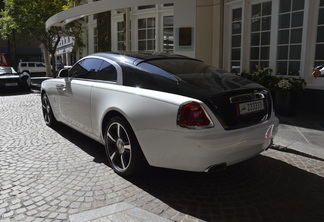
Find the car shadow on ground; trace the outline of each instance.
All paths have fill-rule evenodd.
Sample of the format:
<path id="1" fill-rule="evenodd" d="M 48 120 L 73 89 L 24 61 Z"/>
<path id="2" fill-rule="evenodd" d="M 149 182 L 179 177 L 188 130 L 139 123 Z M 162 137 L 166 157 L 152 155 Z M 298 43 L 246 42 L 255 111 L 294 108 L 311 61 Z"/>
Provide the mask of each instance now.
<path id="1" fill-rule="evenodd" d="M 7 90 L 5 91 L 0 91 L 0 96 L 14 96 L 21 95 L 25 95 L 33 93 L 33 92 L 31 89 L 30 91 L 28 90 L 29 91 L 23 90 Z"/>
<path id="2" fill-rule="evenodd" d="M 300 169 L 289 164 L 267 156 L 260 155 L 242 163 L 227 168 L 227 169 L 209 174 L 188 172 L 164 169 L 160 168 L 151 168 L 145 173 L 126 179 L 133 184 L 178 211 L 187 214 L 205 221 L 323 221 L 324 215 L 324 178 Z M 94 157 L 94 162 L 108 164 L 103 145 L 102 145 L 63 125 L 59 125 L 55 130 L 88 154 Z M 150 209 L 147 205 L 144 208 L 155 213 L 156 209 Z M 163 208 L 159 214 L 163 216 Z"/>
<path id="3" fill-rule="evenodd" d="M 106 155 L 105 150 L 103 145 L 96 141 L 91 139 L 88 137 L 69 127 L 61 123 L 59 123 L 53 127 L 51 128 L 54 130 L 66 139 L 68 140 L 80 148 L 89 155 L 94 157 L 94 162 L 99 163 L 103 163 L 107 165 L 108 167 L 108 161 Z"/>

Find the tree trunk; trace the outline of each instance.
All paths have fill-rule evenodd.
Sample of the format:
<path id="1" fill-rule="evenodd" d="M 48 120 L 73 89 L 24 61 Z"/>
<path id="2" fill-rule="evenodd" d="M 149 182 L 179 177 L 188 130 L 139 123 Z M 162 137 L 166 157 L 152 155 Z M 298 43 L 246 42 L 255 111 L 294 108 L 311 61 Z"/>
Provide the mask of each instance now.
<path id="1" fill-rule="evenodd" d="M 46 68 L 46 76 L 49 77 L 53 77 L 53 73 L 51 69 L 51 66 L 49 53 L 47 49 L 46 48 L 42 42 L 41 44 L 41 48 L 43 52 L 44 56 L 44 60 Z"/>

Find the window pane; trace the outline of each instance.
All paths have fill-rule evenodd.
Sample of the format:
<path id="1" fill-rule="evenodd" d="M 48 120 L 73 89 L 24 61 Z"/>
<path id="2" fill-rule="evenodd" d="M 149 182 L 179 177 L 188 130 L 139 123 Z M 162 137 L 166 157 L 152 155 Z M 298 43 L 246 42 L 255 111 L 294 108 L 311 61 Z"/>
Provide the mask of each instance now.
<path id="1" fill-rule="evenodd" d="M 163 25 L 166 26 L 173 26 L 173 16 L 164 16 L 163 19 Z"/>
<path id="2" fill-rule="evenodd" d="M 287 75 L 295 76 L 299 76 L 300 72 L 299 74 L 300 66 L 300 62 L 294 61 L 292 62 L 290 62 L 289 65 L 289 74 Z"/>
<path id="3" fill-rule="evenodd" d="M 268 60 L 269 58 L 270 51 L 270 47 L 263 47 L 261 48 L 261 52 L 260 59 L 263 60 Z"/>
<path id="4" fill-rule="evenodd" d="M 151 28 L 155 27 L 155 18 L 148 18 L 147 21 L 147 28 Z"/>
<path id="5" fill-rule="evenodd" d="M 241 32 L 241 22 L 236 22 L 232 24 L 232 34 L 240 34 Z"/>
<path id="6" fill-rule="evenodd" d="M 166 52 L 173 52 L 174 45 L 173 30 L 174 32 L 173 25 L 173 16 L 164 16 L 163 19 L 163 51 Z"/>
<path id="7" fill-rule="evenodd" d="M 281 60 L 288 59 L 288 46 L 279 46 L 278 49 L 278 59 Z"/>
<path id="8" fill-rule="evenodd" d="M 270 45 L 270 32 L 263 32 L 261 35 L 261 45 Z"/>
<path id="9" fill-rule="evenodd" d="M 251 46 L 256 46 L 260 45 L 260 34 L 258 33 L 252 33 L 251 36 Z"/>
<path id="10" fill-rule="evenodd" d="M 287 12 L 289 12 L 291 8 L 291 0 L 281 0 L 280 3 L 280 13 Z"/>
<path id="11" fill-rule="evenodd" d="M 241 8 L 237 9 L 234 9 L 233 12 L 233 16 L 232 21 L 234 22 L 239 20 L 239 22 L 242 18 L 242 12 Z"/>
<path id="12" fill-rule="evenodd" d="M 257 64 L 258 65 L 260 64 L 256 61 L 251 61 L 250 64 L 250 72 L 258 71 L 256 69 Z"/>
<path id="13" fill-rule="evenodd" d="M 144 41 L 138 41 L 138 49 L 141 51 L 146 50 L 146 42 Z"/>
<path id="14" fill-rule="evenodd" d="M 251 55 L 250 56 L 251 60 L 259 60 L 259 48 L 257 47 L 252 47 L 251 50 Z"/>
<path id="15" fill-rule="evenodd" d="M 120 42 L 118 42 L 118 51 L 124 51 L 125 50 L 124 43 Z"/>
<path id="16" fill-rule="evenodd" d="M 299 45 L 292 45 L 294 46 L 290 46 L 290 59 L 297 59 L 299 60 L 301 56 L 301 46 Z"/>
<path id="17" fill-rule="evenodd" d="M 146 5 L 144 6 L 140 6 L 139 5 L 138 10 L 142 10 L 155 8 L 155 5 Z"/>
<path id="18" fill-rule="evenodd" d="M 147 31 L 147 39 L 155 39 L 155 29 L 150 29 L 148 30 Z"/>
<path id="19" fill-rule="evenodd" d="M 303 10 L 304 8 L 304 0 L 293 0 L 293 4 L 292 9 L 294 11 L 299 10 Z"/>
<path id="20" fill-rule="evenodd" d="M 261 15 L 261 4 L 256 4 L 252 6 L 252 18 L 255 17 L 260 17 Z"/>
<path id="21" fill-rule="evenodd" d="M 281 61 L 277 63 L 277 74 L 280 75 L 286 75 L 287 73 L 287 62 L 283 61 L 283 62 Z"/>
<path id="22" fill-rule="evenodd" d="M 260 22 L 261 18 L 255 18 L 257 19 L 252 19 L 252 28 L 251 26 L 252 32 L 259 31 L 260 31 Z"/>
<path id="23" fill-rule="evenodd" d="M 232 40 L 231 53 L 231 71 L 235 72 L 239 72 L 241 68 L 240 65 L 241 55 L 241 41 L 242 35 L 241 37 L 242 29 L 242 8 L 232 9 L 232 31 L 231 36 Z"/>
<path id="24" fill-rule="evenodd" d="M 281 44 L 288 44 L 289 42 L 289 31 L 287 30 L 281 30 L 283 31 L 279 31 L 278 36 L 278 43 Z"/>
<path id="25" fill-rule="evenodd" d="M 138 28 L 141 29 L 146 28 L 146 19 L 139 19 L 138 22 Z"/>
<path id="26" fill-rule="evenodd" d="M 232 60 L 240 60 L 240 51 L 241 53 L 240 49 L 232 49 Z"/>
<path id="27" fill-rule="evenodd" d="M 118 31 L 122 31 L 123 29 L 123 22 L 118 22 L 117 25 L 118 26 L 117 29 Z"/>
<path id="28" fill-rule="evenodd" d="M 232 36 L 232 47 L 240 47 L 241 45 L 241 36 L 239 35 L 235 35 L 237 36 Z"/>
<path id="29" fill-rule="evenodd" d="M 291 32 L 291 43 L 301 43 L 302 41 L 302 28 L 298 29 L 292 29 Z"/>
<path id="30" fill-rule="evenodd" d="M 320 0 L 320 6 L 324 6 L 324 0 Z"/>
<path id="31" fill-rule="evenodd" d="M 271 15 L 272 7 L 272 2 L 271 1 L 263 3 L 262 8 L 262 15 L 264 16 Z"/>
<path id="32" fill-rule="evenodd" d="M 154 40 L 150 40 L 148 41 L 147 42 L 147 50 L 154 50 L 155 48 L 155 41 Z"/>
<path id="33" fill-rule="evenodd" d="M 280 15 L 279 18 L 279 27 L 280 29 L 285 28 L 289 28 L 290 24 L 290 14 L 282 14 L 284 15 Z"/>
<path id="34" fill-rule="evenodd" d="M 269 62 L 267 61 L 261 61 L 260 64 L 260 66 L 265 68 L 269 67 Z"/>
<path id="35" fill-rule="evenodd" d="M 262 20 L 262 30 L 264 31 L 272 29 L 271 28 L 271 17 L 264 17 Z"/>
<path id="36" fill-rule="evenodd" d="M 96 79 L 101 80 L 109 81 L 113 81 L 116 82 L 117 80 L 117 72 L 114 66 L 107 62 L 108 61 L 103 61 L 103 63 L 100 68 L 100 69 L 97 74 Z"/>
<path id="37" fill-rule="evenodd" d="M 324 8 L 322 8 L 319 10 L 319 14 L 318 23 L 319 25 L 324 24 Z"/>
<path id="38" fill-rule="evenodd" d="M 315 60 L 324 60 L 324 44 L 317 44 L 316 49 Z"/>
<path id="39" fill-rule="evenodd" d="M 138 39 L 146 39 L 146 30 L 139 30 L 138 33 Z"/>
<path id="40" fill-rule="evenodd" d="M 124 41 L 124 36 L 125 36 L 123 32 L 120 32 L 116 35 L 118 35 L 118 41 Z"/>
<path id="41" fill-rule="evenodd" d="M 292 16 L 292 22 L 291 27 L 298 27 L 303 26 L 303 12 L 295 12 L 297 13 L 293 13 Z"/>

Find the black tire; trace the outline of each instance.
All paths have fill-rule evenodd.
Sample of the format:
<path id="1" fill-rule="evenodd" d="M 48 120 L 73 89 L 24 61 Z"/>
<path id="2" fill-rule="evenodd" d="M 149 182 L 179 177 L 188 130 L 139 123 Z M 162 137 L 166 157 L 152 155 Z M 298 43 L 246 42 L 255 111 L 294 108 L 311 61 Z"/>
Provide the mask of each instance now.
<path id="1" fill-rule="evenodd" d="M 47 126 L 53 127 L 53 126 L 57 124 L 57 121 L 53 113 L 48 97 L 46 93 L 43 93 L 42 96 L 42 108 L 44 120 Z"/>
<path id="2" fill-rule="evenodd" d="M 146 160 L 142 152 L 135 135 L 131 127 L 128 122 L 124 119 L 118 116 L 117 116 L 110 119 L 107 124 L 105 132 L 105 148 L 109 164 L 117 174 L 121 176 L 126 177 L 134 175 L 140 172 L 147 166 Z"/>

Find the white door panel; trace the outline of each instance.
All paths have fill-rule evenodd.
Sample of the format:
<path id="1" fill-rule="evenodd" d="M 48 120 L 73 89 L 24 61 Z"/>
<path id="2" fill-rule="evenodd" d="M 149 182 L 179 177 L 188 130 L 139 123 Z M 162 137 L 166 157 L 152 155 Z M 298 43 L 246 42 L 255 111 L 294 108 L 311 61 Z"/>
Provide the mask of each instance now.
<path id="1" fill-rule="evenodd" d="M 63 120 L 70 125 L 78 129 L 83 132 L 90 133 L 92 132 L 91 127 L 91 121 L 90 117 L 91 107 L 91 103 L 90 99 L 91 93 L 91 88 L 94 83 L 86 80 L 73 79 L 66 82 L 66 87 L 64 91 L 64 96 L 60 96 L 60 104 L 62 116 Z"/>

